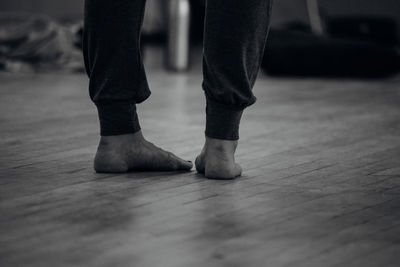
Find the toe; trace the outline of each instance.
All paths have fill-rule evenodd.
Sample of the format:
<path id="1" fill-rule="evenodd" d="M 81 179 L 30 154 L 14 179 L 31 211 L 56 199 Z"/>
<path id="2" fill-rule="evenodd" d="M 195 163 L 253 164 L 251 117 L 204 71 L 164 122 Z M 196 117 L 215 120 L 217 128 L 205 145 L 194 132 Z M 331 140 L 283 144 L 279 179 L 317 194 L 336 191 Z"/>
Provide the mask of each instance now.
<path id="1" fill-rule="evenodd" d="M 170 154 L 171 161 L 173 161 L 172 164 L 174 170 L 179 170 L 188 171 L 192 169 L 193 165 L 194 164 L 190 161 L 183 160 L 183 159 L 171 153 Z"/>
<path id="2" fill-rule="evenodd" d="M 179 169 L 181 170 L 188 171 L 192 169 L 193 167 L 193 163 L 190 161 L 181 160 L 183 161 L 180 164 Z"/>

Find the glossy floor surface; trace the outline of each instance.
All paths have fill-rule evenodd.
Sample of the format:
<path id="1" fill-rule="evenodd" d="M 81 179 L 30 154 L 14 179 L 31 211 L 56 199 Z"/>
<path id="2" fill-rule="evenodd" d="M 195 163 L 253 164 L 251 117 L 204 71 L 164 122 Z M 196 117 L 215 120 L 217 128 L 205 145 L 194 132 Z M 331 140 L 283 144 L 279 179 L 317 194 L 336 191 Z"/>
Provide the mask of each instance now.
<path id="1" fill-rule="evenodd" d="M 400 266 L 400 80 L 396 78 L 381 80 L 360 80 L 277 78 L 261 76 L 254 89 L 258 102 L 246 111 L 242 123 L 237 159 L 244 169 L 243 176 L 233 181 L 208 180 L 194 171 L 187 173 L 158 173 L 96 174 L 91 166 L 98 139 L 98 125 L 95 110 L 88 97 L 86 76 L 79 74 L 2 74 L 0 79 L 0 266 L 138 266 L 142 267 L 227 266 Z M 173 74 L 156 67 L 148 66 L 149 80 L 153 93 L 150 99 L 139 107 L 143 131 L 149 140 L 192 161 L 204 142 L 204 99 L 201 89 L 201 73 L 198 67 L 186 74 Z"/>

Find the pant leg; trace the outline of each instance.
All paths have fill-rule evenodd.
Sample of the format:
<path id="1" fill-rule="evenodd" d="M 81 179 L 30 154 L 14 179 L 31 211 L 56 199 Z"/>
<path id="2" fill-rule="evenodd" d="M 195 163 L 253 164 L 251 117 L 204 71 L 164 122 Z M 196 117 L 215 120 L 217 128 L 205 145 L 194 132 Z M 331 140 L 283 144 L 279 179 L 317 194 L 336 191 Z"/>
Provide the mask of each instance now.
<path id="1" fill-rule="evenodd" d="M 137 132 L 140 128 L 136 112 L 136 104 L 141 102 L 148 98 L 150 94 L 140 52 L 140 35 L 145 5 L 145 0 L 85 0 L 85 13 L 83 47 L 86 71 L 90 79 L 89 86 L 90 97 L 97 107 L 100 123 L 101 135 L 117 135 Z"/>
<path id="2" fill-rule="evenodd" d="M 207 118 L 206 127 L 206 136 L 219 139 L 234 140 L 239 138 L 238 132 L 241 116 L 244 109 L 256 101 L 252 91 L 262 59 L 269 27 L 269 22 L 272 0 L 207 0 L 205 24 L 203 66 L 203 87 L 207 101 L 206 114 Z"/>

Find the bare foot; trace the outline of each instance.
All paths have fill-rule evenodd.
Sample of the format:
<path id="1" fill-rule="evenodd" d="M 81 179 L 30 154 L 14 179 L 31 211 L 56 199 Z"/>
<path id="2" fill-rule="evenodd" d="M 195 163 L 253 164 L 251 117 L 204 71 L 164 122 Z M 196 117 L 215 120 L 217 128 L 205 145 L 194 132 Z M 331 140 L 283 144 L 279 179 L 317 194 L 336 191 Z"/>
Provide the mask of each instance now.
<path id="1" fill-rule="evenodd" d="M 97 151 L 94 162 L 94 168 L 96 172 L 113 173 L 120 173 L 134 170 L 157 171 L 189 171 L 194 165 L 190 162 L 179 158 L 170 152 L 165 151 L 151 143 L 145 140 L 140 130 L 139 132 L 132 134 L 114 136 L 102 136 Z"/>
<path id="2" fill-rule="evenodd" d="M 210 138 L 206 137 L 206 141 L 204 146 L 200 154 L 196 159 L 195 163 L 197 171 L 200 173 L 204 173 L 207 178 L 216 179 L 233 179 L 236 177 L 241 175 L 242 170 L 239 164 L 235 163 L 234 155 L 238 142 L 238 141 L 223 140 Z"/>

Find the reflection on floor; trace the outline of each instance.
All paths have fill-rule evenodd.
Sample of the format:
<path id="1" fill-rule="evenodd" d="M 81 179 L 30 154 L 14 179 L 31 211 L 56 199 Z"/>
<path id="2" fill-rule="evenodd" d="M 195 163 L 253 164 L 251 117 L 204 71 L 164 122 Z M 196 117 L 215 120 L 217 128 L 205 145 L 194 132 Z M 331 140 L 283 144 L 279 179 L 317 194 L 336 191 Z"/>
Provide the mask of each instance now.
<path id="1" fill-rule="evenodd" d="M 98 136 L 96 112 L 87 95 L 87 78 L 82 75 L 22 75 L 0 74 L 1 93 L 0 104 L 0 266 L 172 266 L 399 266 L 400 235 L 400 83 L 398 79 L 368 81 L 300 79 L 260 77 L 255 89 L 258 102 L 245 112 L 241 130 L 241 141 L 237 156 L 245 171 L 242 177 L 234 181 L 215 181 L 206 179 L 195 173 L 133 173 L 117 175 L 93 173 L 92 162 Z M 149 81 L 153 91 L 152 97 L 138 108 L 145 135 L 152 141 L 186 158 L 194 159 L 203 142 L 205 101 L 200 86 L 202 77 L 198 68 L 184 75 L 168 73 L 159 68 L 149 71 Z"/>

